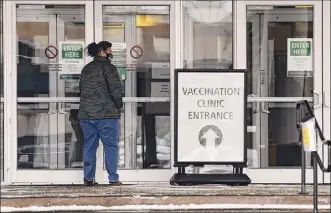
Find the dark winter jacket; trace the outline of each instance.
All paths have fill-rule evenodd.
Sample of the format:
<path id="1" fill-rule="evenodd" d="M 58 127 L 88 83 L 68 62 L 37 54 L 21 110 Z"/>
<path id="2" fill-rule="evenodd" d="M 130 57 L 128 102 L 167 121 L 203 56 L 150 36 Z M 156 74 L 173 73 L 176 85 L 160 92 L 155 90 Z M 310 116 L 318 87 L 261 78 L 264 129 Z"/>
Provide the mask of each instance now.
<path id="1" fill-rule="evenodd" d="M 78 119 L 97 119 L 116 118 L 120 118 L 121 113 L 120 111 L 123 106 L 123 97 L 124 89 L 122 84 L 116 67 L 110 63 L 108 59 L 100 56 L 96 56 L 93 61 L 88 64 L 84 67 L 82 71 L 79 85 L 80 91 L 80 105 L 79 110 Z"/>

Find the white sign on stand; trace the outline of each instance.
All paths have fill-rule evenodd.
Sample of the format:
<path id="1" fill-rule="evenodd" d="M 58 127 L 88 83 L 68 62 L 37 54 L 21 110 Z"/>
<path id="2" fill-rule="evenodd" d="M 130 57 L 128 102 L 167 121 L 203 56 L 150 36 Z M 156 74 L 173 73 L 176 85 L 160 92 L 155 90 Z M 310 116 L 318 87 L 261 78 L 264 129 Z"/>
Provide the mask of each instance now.
<path id="1" fill-rule="evenodd" d="M 313 39 L 311 38 L 288 38 L 287 41 L 287 72 L 289 77 L 312 77 L 313 75 Z"/>
<path id="2" fill-rule="evenodd" d="M 247 164 L 247 148 L 245 142 L 247 130 L 246 115 L 246 91 L 245 93 L 246 74 L 245 70 L 176 70 L 175 97 L 175 116 L 176 121 L 175 130 L 175 163 L 194 164 Z"/>

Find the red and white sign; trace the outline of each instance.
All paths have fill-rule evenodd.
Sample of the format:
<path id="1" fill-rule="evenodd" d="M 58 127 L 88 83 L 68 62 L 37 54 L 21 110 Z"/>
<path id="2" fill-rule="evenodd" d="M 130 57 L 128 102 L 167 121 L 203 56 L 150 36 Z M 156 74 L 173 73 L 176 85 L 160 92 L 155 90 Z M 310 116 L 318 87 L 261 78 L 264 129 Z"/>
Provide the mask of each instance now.
<path id="1" fill-rule="evenodd" d="M 143 51 L 142 48 L 136 45 L 137 46 L 133 46 L 130 51 L 131 58 L 132 56 L 134 59 L 138 59 L 143 55 Z"/>
<path id="2" fill-rule="evenodd" d="M 54 46 L 49 46 L 45 48 L 45 56 L 50 59 L 53 59 L 57 57 L 58 53 L 58 49 Z"/>

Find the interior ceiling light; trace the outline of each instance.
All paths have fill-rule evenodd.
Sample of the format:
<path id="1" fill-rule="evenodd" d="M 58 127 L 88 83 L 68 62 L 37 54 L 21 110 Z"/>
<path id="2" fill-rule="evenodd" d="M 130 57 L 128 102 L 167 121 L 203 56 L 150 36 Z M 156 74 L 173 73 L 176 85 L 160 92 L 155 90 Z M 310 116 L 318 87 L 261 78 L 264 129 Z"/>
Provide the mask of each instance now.
<path id="1" fill-rule="evenodd" d="M 186 13 L 193 21 L 194 22 L 213 23 L 222 22 L 232 22 L 232 2 L 230 1 L 194 1 L 190 2 L 188 0 L 185 4 L 186 9 Z"/>

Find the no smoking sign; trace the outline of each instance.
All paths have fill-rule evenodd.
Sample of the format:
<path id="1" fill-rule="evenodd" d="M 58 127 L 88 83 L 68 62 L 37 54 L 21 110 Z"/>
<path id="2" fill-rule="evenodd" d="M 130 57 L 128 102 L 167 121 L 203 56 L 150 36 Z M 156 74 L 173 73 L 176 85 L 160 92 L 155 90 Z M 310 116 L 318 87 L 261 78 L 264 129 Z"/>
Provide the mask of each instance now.
<path id="1" fill-rule="evenodd" d="M 131 58 L 132 56 L 134 59 L 138 59 L 138 58 L 142 57 L 143 53 L 143 51 L 141 47 L 137 46 L 133 46 L 130 51 Z"/>
<path id="2" fill-rule="evenodd" d="M 58 49 L 54 46 L 49 46 L 45 48 L 45 56 L 50 59 L 53 59 L 57 57 L 58 53 Z"/>

